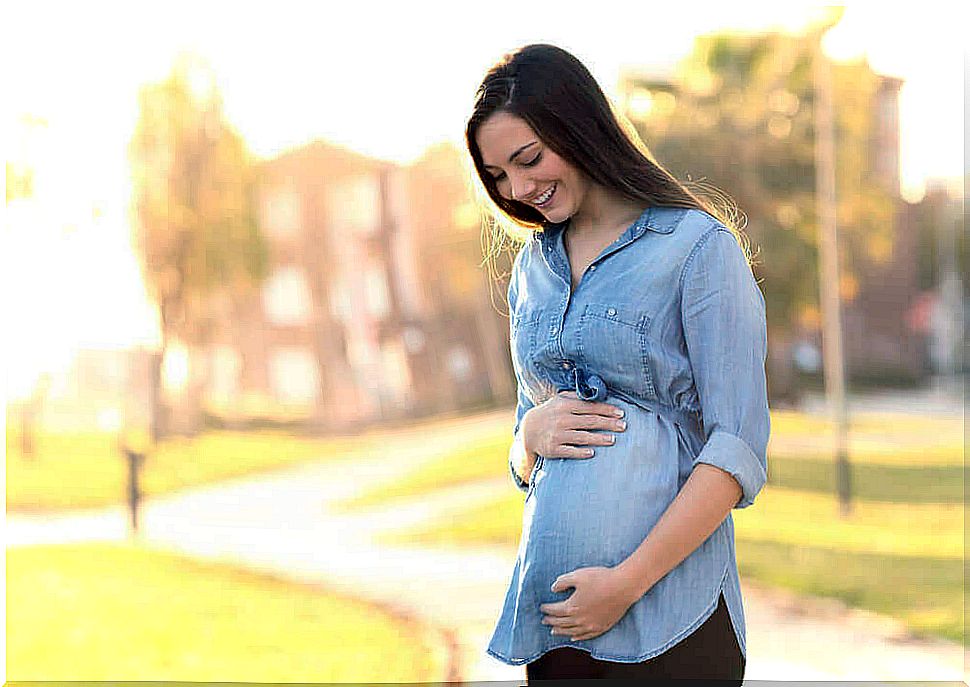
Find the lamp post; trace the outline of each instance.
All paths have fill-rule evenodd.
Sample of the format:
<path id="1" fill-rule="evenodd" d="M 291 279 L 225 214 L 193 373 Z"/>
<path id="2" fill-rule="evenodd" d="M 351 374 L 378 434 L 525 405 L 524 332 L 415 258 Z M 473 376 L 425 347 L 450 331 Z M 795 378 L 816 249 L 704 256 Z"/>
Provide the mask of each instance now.
<path id="1" fill-rule="evenodd" d="M 846 516 L 851 512 L 851 489 L 849 465 L 847 453 L 847 429 L 848 425 L 842 329 L 836 198 L 834 122 L 831 67 L 821 47 L 821 36 L 815 47 L 814 71 L 815 103 L 814 115 L 815 127 L 816 203 L 819 232 L 819 267 L 823 346 L 823 369 L 826 395 L 836 432 L 835 446 L 837 475 L 837 489 L 841 515 Z"/>
<path id="2" fill-rule="evenodd" d="M 125 460 L 126 476 L 125 498 L 128 512 L 129 528 L 131 536 L 136 537 L 139 532 L 139 513 L 142 496 L 140 481 L 141 469 L 144 464 L 146 456 L 145 444 L 143 438 L 138 434 L 146 434 L 133 431 L 126 425 L 119 433 L 118 448 Z"/>

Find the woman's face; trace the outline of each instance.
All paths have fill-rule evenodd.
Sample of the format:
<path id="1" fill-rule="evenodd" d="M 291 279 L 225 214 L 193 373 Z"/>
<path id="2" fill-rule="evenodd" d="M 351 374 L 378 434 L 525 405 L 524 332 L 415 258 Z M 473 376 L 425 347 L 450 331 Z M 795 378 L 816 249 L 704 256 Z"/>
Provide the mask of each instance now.
<path id="1" fill-rule="evenodd" d="M 487 174 L 492 175 L 500 196 L 533 206 L 550 222 L 562 222 L 574 215 L 581 206 L 590 186 L 589 182 L 581 172 L 557 155 L 543 143 L 534 130 L 521 118 L 507 112 L 496 112 L 482 123 L 477 132 L 476 139 Z"/>

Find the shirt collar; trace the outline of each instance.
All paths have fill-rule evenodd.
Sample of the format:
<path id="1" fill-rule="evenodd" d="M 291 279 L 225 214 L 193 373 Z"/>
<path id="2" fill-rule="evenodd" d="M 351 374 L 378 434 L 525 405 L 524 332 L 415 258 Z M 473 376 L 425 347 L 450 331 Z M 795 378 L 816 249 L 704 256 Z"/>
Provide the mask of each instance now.
<path id="1" fill-rule="evenodd" d="M 685 208 L 650 206 L 618 239 L 618 244 L 638 239 L 647 230 L 662 234 L 668 234 L 672 232 L 688 210 Z M 546 249 L 550 246 L 554 246 L 560 235 L 569 223 L 568 219 L 562 222 L 548 225 L 543 229 L 534 231 L 533 236 Z"/>

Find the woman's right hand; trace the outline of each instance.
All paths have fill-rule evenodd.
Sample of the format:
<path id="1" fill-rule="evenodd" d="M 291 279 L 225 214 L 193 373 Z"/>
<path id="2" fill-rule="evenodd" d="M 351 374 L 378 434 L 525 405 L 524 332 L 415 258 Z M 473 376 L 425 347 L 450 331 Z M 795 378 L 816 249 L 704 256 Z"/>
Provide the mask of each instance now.
<path id="1" fill-rule="evenodd" d="M 520 429 L 525 450 L 534 464 L 537 454 L 549 459 L 565 458 L 570 459 L 587 459 L 594 456 L 594 446 L 608 446 L 614 443 L 613 432 L 623 432 L 627 424 L 622 420 L 623 410 L 607 403 L 581 400 L 574 391 L 561 391 L 545 402 L 530 409 L 523 417 Z"/>

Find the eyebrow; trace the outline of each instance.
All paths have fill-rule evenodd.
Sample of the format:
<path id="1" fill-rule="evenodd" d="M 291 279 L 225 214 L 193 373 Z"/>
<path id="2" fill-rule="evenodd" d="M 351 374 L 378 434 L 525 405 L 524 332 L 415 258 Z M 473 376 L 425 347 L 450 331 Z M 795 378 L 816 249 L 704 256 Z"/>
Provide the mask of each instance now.
<path id="1" fill-rule="evenodd" d="M 515 151 L 509 156 L 508 161 L 511 163 L 521 153 L 532 146 L 537 144 L 539 141 L 533 141 L 522 146 Z M 485 164 L 484 167 L 489 168 L 495 168 L 495 166 Z"/>

